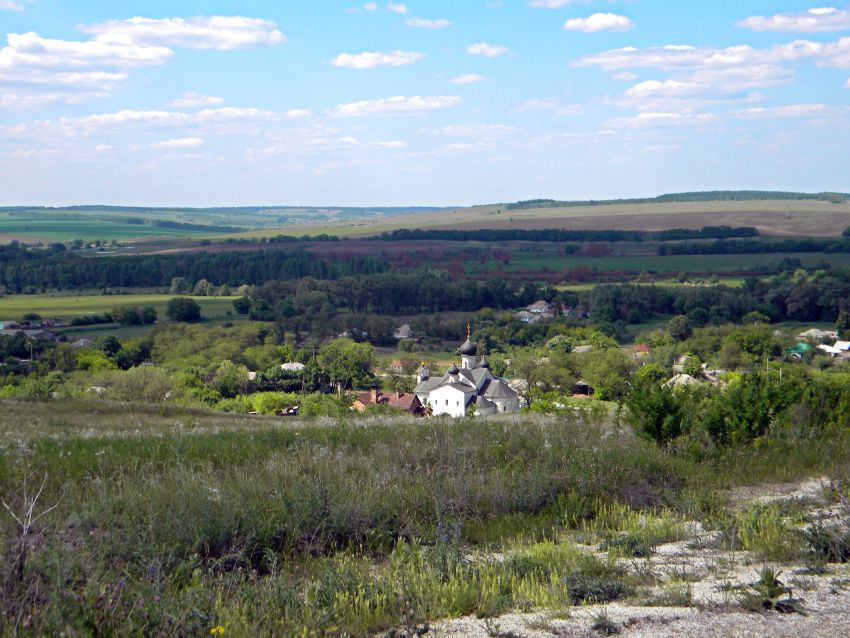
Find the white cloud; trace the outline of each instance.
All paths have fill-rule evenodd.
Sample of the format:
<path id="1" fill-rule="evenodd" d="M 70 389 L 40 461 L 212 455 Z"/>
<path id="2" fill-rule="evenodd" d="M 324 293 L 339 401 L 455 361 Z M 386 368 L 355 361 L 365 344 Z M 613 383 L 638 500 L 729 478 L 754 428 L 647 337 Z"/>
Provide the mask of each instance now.
<path id="1" fill-rule="evenodd" d="M 566 103 L 557 99 L 531 99 L 520 104 L 516 110 L 519 112 L 537 110 L 547 110 L 559 115 L 577 115 L 582 113 L 584 109 L 582 105 L 577 103 Z"/>
<path id="2" fill-rule="evenodd" d="M 659 126 L 679 126 L 712 124 L 719 119 L 715 114 L 709 113 L 679 112 L 644 112 L 632 117 L 616 118 L 608 123 L 615 128 L 635 128 Z"/>
<path id="3" fill-rule="evenodd" d="M 173 52 L 167 47 L 122 45 L 93 41 L 79 42 L 44 38 L 34 32 L 28 32 L 23 34 L 11 33 L 7 37 L 7 46 L 0 49 L 0 75 L 16 68 L 29 68 L 39 70 L 53 70 L 65 72 L 98 67 L 128 68 L 140 66 L 161 64 L 172 58 Z"/>
<path id="4" fill-rule="evenodd" d="M 561 8 L 575 2 L 577 0 L 529 0 L 529 6 L 536 8 L 556 9 Z"/>
<path id="5" fill-rule="evenodd" d="M 849 79 L 845 82 L 844 87 L 850 89 L 850 79 Z"/>
<path id="6" fill-rule="evenodd" d="M 113 149 L 113 145 L 103 144 L 99 144 L 95 146 L 95 148 L 96 152 L 100 153 L 104 153 L 109 151 Z"/>
<path id="7" fill-rule="evenodd" d="M 368 12 L 372 12 L 377 11 L 378 8 L 378 4 L 374 2 L 370 2 L 363 5 L 363 10 Z"/>
<path id="8" fill-rule="evenodd" d="M 770 16 L 755 16 L 749 17 L 737 23 L 738 26 L 758 31 L 802 32 L 809 33 L 838 31 L 850 29 L 850 11 L 827 7 L 829 8 L 815 8 L 804 12 L 790 13 L 782 13 Z"/>
<path id="9" fill-rule="evenodd" d="M 765 49 L 759 49 L 746 45 L 739 45 L 726 48 L 698 47 L 683 45 L 671 45 L 642 49 L 628 47 L 585 56 L 575 61 L 574 66 L 580 67 L 597 66 L 606 71 L 615 71 L 638 68 L 658 68 L 667 70 L 705 68 L 725 68 L 746 65 L 788 62 L 815 57 L 823 52 L 825 45 L 801 40 L 786 44 L 778 45 Z"/>
<path id="10" fill-rule="evenodd" d="M 461 137 L 481 137 L 497 135 L 502 135 L 515 132 L 517 129 L 511 126 L 500 124 L 462 124 L 460 125 L 450 125 L 433 129 L 425 129 L 421 130 L 422 133 L 430 135 Z"/>
<path id="11" fill-rule="evenodd" d="M 181 94 L 181 97 L 172 101 L 170 105 L 176 108 L 189 108 L 218 105 L 223 103 L 224 99 L 220 97 L 204 95 L 189 91 Z"/>
<path id="12" fill-rule="evenodd" d="M 283 114 L 285 118 L 290 119 L 297 119 L 309 117 L 312 115 L 312 111 L 305 109 L 292 109 L 287 111 Z"/>
<path id="13" fill-rule="evenodd" d="M 391 12 L 399 14 L 405 15 L 409 13 L 408 7 L 404 4 L 397 4 L 392 2 L 388 2 L 387 9 Z"/>
<path id="14" fill-rule="evenodd" d="M 388 66 L 397 67 L 412 64 L 424 58 L 424 54 L 415 52 L 394 51 L 390 52 L 365 52 L 357 54 L 341 53 L 330 62 L 334 67 L 360 69 L 369 69 L 382 66 Z"/>
<path id="15" fill-rule="evenodd" d="M 202 138 L 192 137 L 180 138 L 159 142 L 153 145 L 154 148 L 173 150 L 176 149 L 181 149 L 198 148 L 204 145 L 206 143 Z"/>
<path id="16" fill-rule="evenodd" d="M 807 103 L 805 104 L 795 104 L 772 107 L 755 107 L 737 111 L 733 114 L 741 118 L 754 119 L 781 118 L 803 118 L 827 115 L 835 111 L 835 108 L 826 104 L 818 103 Z"/>
<path id="17" fill-rule="evenodd" d="M 450 79 L 450 82 L 457 84 L 471 84 L 483 81 L 486 79 L 484 76 L 478 74 L 474 74 L 470 73 L 472 74 L 467 74 L 456 76 Z"/>
<path id="18" fill-rule="evenodd" d="M 23 6 L 17 2 L 10 0 L 0 0 L 0 11 L 14 11 L 18 12 L 23 11 Z"/>
<path id="19" fill-rule="evenodd" d="M 630 72 L 625 71 L 614 74 L 612 77 L 612 79 L 620 81 L 633 81 L 639 78 L 637 75 Z"/>
<path id="20" fill-rule="evenodd" d="M 232 50 L 276 45 L 285 42 L 285 38 L 274 23 L 266 20 L 241 16 L 199 16 L 190 18 L 174 18 L 156 19 L 137 17 L 125 20 L 113 20 L 81 26 L 81 30 L 94 36 L 98 42 L 127 46 L 162 46 L 201 49 Z"/>
<path id="21" fill-rule="evenodd" d="M 391 140 L 389 141 L 376 143 L 376 147 L 377 146 L 381 148 L 392 149 L 399 149 L 407 147 L 407 143 L 403 141 L 397 140 Z"/>
<path id="22" fill-rule="evenodd" d="M 333 113 L 339 117 L 356 117 L 398 115 L 438 110 L 458 105 L 463 99 L 456 96 L 434 96 L 430 97 L 414 96 L 397 96 L 390 98 L 375 100 L 366 100 L 340 105 L 334 109 Z"/>
<path id="23" fill-rule="evenodd" d="M 451 22 L 446 19 L 433 19 L 413 18 L 409 18 L 406 22 L 407 25 L 412 27 L 436 30 L 451 26 Z"/>
<path id="24" fill-rule="evenodd" d="M 491 58 L 509 53 L 509 49 L 505 46 L 488 44 L 489 43 L 482 42 L 469 45 L 466 50 L 468 54 L 479 56 L 489 57 Z"/>
<path id="25" fill-rule="evenodd" d="M 80 42 L 44 38 L 32 31 L 24 34 L 10 33 L 7 37 L 7 45 L 0 50 L 0 106 L 15 108 L 29 108 L 57 102 L 76 103 L 105 95 L 129 77 L 128 70 L 137 67 L 164 64 L 174 53 L 166 47 L 121 46 L 91 41 Z"/>
<path id="26" fill-rule="evenodd" d="M 624 32 L 633 29 L 635 25 L 631 19 L 625 16 L 609 13 L 596 13 L 586 18 L 580 18 L 570 19 L 566 21 L 563 27 L 565 31 L 576 31 L 584 33 L 594 33 L 602 31 L 609 31 Z"/>

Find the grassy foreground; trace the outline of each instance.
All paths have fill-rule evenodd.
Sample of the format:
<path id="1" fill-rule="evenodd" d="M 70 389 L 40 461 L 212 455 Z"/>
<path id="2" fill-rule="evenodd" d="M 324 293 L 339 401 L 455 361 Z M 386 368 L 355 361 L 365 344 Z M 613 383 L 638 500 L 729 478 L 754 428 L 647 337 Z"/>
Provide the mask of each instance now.
<path id="1" fill-rule="evenodd" d="M 710 518 L 719 508 L 718 490 L 737 484 L 836 471 L 850 460 L 848 436 L 837 433 L 767 441 L 759 447 L 718 453 L 700 463 L 687 456 L 660 450 L 609 423 L 593 422 L 586 416 L 550 418 L 526 415 L 494 420 L 422 421 L 386 416 L 357 421 L 286 421 L 106 403 L 0 403 L 0 495 L 9 508 L 0 512 L 0 634 L 199 635 L 220 627 L 232 635 L 365 635 L 395 627 L 422 628 L 426 621 L 472 613 L 487 617 L 512 609 L 544 608 L 564 613 L 570 605 L 621 598 L 637 585 L 613 558 L 605 559 L 576 545 L 564 531 L 625 530 L 637 520 L 659 520 L 652 543 L 676 534 L 682 516 Z"/>

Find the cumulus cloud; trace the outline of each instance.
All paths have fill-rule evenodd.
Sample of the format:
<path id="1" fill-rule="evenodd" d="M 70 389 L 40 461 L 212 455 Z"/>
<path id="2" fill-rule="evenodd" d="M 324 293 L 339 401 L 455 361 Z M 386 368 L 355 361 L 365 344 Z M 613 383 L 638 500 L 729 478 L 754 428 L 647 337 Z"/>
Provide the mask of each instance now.
<path id="1" fill-rule="evenodd" d="M 181 94 L 181 97 L 172 101 L 170 105 L 176 108 L 189 108 L 219 105 L 223 103 L 224 99 L 220 97 L 204 95 L 189 91 Z"/>
<path id="2" fill-rule="evenodd" d="M 625 16 L 609 13 L 596 13 L 586 18 L 580 18 L 570 19 L 566 21 L 563 27 L 565 31 L 576 31 L 584 33 L 594 33 L 602 31 L 607 31 L 624 32 L 633 29 L 635 25 L 631 19 Z"/>
<path id="3" fill-rule="evenodd" d="M 704 125 L 716 122 L 719 118 L 714 113 L 670 112 L 643 112 L 633 117 L 616 118 L 608 123 L 614 128 L 635 128 L 661 126 L 673 126 Z"/>
<path id="4" fill-rule="evenodd" d="M 536 8 L 556 9 L 561 8 L 575 2 L 577 0 L 529 0 L 529 6 Z"/>
<path id="5" fill-rule="evenodd" d="M 370 12 L 375 12 L 378 8 L 378 4 L 374 2 L 370 2 L 363 5 L 363 10 Z"/>
<path id="6" fill-rule="evenodd" d="M 584 109 L 582 105 L 577 103 L 566 103 L 557 99 L 532 99 L 524 102 L 517 107 L 518 112 L 538 110 L 545 110 L 550 111 L 558 115 L 577 115 L 582 113 Z"/>
<path id="7" fill-rule="evenodd" d="M 837 110 L 830 105 L 819 103 L 806 103 L 767 107 L 757 107 L 740 110 L 733 114 L 738 117 L 750 119 L 789 118 L 804 118 L 827 115 Z"/>
<path id="8" fill-rule="evenodd" d="M 448 136 L 457 137 L 481 137 L 510 134 L 516 131 L 515 127 L 502 124 L 463 124 L 459 125 L 450 125 L 442 127 L 430 129 L 424 129 L 420 132 L 430 135 Z"/>
<path id="9" fill-rule="evenodd" d="M 155 20 L 144 18 L 106 22 L 80 27 L 84 31 L 93 35 L 94 40 L 76 41 L 45 38 L 34 32 L 7 34 L 7 45 L 0 49 L 0 91 L 3 95 L 0 106 L 25 108 L 58 102 L 75 103 L 107 95 L 129 78 L 129 71 L 135 68 L 165 64 L 174 56 L 173 47 L 227 50 L 280 43 L 285 38 L 270 22 L 249 18 L 212 16 L 184 19 Z"/>
<path id="10" fill-rule="evenodd" d="M 405 15 L 409 13 L 408 7 L 404 4 L 397 4 L 390 1 L 387 6 L 388 11 L 399 14 Z"/>
<path id="11" fill-rule="evenodd" d="M 828 7 L 823 8 L 815 8 L 802 12 L 781 13 L 770 16 L 755 16 L 749 17 L 737 23 L 738 26 L 758 31 L 798 32 L 809 33 L 839 31 L 850 29 L 850 11 Z"/>
<path id="12" fill-rule="evenodd" d="M 477 74 L 472 73 L 468 74 L 465 74 L 453 77 L 449 81 L 455 84 L 471 84 L 483 81 L 486 79 L 484 76 Z"/>
<path id="13" fill-rule="evenodd" d="M 454 106 L 462 102 L 462 98 L 455 96 L 432 96 L 428 97 L 418 96 L 397 96 L 391 98 L 359 101 L 340 105 L 334 109 L 333 114 L 339 117 L 359 117 L 401 115 L 438 110 Z"/>
<path id="14" fill-rule="evenodd" d="M 369 69 L 382 66 L 391 66 L 396 67 L 412 64 L 424 58 L 424 54 L 415 52 L 394 51 L 390 52 L 364 52 L 357 54 L 341 53 L 330 62 L 334 67 L 360 69 Z"/>
<path id="15" fill-rule="evenodd" d="M 161 46 L 200 49 L 229 50 L 271 46 L 283 43 L 286 39 L 274 23 L 266 20 L 241 16 L 199 16 L 190 18 L 174 18 L 156 19 L 136 17 L 125 20 L 113 20 L 81 26 L 81 30 L 95 37 L 98 42 L 120 45 Z"/>
<path id="16" fill-rule="evenodd" d="M 405 22 L 408 26 L 433 30 L 437 30 L 451 26 L 451 22 L 446 19 L 434 19 L 410 18 Z"/>
<path id="17" fill-rule="evenodd" d="M 34 32 L 21 34 L 13 33 L 7 35 L 7 45 L 0 49 L 0 93 L 4 94 L 0 106 L 25 108 L 58 102 L 78 103 L 91 98 L 103 96 L 129 77 L 128 70 L 139 67 L 165 64 L 174 54 L 166 47 L 121 46 L 93 41 L 79 42 L 45 38 Z"/>
<path id="18" fill-rule="evenodd" d="M 18 12 L 23 11 L 23 6 L 17 2 L 10 0 L 0 0 L 0 11 L 14 11 Z"/>
<path id="19" fill-rule="evenodd" d="M 468 46 L 466 50 L 471 55 L 487 57 L 497 57 L 509 53 L 509 49 L 507 47 L 499 45 L 494 45 L 484 42 L 480 42 Z"/>
<path id="20" fill-rule="evenodd" d="M 201 138 L 192 137 L 167 140 L 159 142 L 153 145 L 154 148 L 173 150 L 178 149 L 182 149 L 199 148 L 205 144 L 205 140 Z"/>

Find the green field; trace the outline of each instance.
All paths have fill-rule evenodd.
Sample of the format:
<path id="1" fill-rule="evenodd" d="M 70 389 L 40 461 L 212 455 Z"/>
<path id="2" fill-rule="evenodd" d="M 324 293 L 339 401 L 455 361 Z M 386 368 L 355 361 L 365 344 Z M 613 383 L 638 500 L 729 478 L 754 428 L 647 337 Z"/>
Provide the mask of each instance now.
<path id="1" fill-rule="evenodd" d="M 597 258 L 584 258 L 568 256 L 543 255 L 539 258 L 533 255 L 516 253 L 510 264 L 505 267 L 505 271 L 539 270 L 543 268 L 558 271 L 568 268 L 584 267 L 599 271 L 613 271 L 679 273 L 733 272 L 752 269 L 781 261 L 784 258 L 799 259 L 806 268 L 825 262 L 835 267 L 850 266 L 850 254 L 839 253 L 827 255 L 819 253 L 763 254 L 729 255 L 678 255 L 661 257 L 636 255 L 612 256 Z"/>
<path id="2" fill-rule="evenodd" d="M 185 238 L 202 234 L 198 231 L 166 228 L 143 224 L 132 224 L 91 220 L 74 220 L 62 221 L 50 219 L 43 220 L 8 217 L 0 217 L 0 237 L 5 235 L 22 240 L 65 241 L 80 239 L 88 241 L 103 240 L 132 240 L 155 237 L 170 238 Z"/>
<path id="3" fill-rule="evenodd" d="M 0 319 L 19 320 L 25 313 L 36 313 L 46 318 L 69 319 L 80 316 L 102 314 L 120 306 L 154 306 L 160 318 L 164 320 L 167 303 L 175 295 L 149 294 L 109 295 L 56 295 L 13 295 L 0 297 Z M 208 319 L 223 318 L 227 310 L 232 310 L 233 297 L 192 297 L 201 305 L 203 317 Z M 89 331 L 98 327 L 85 327 Z"/>

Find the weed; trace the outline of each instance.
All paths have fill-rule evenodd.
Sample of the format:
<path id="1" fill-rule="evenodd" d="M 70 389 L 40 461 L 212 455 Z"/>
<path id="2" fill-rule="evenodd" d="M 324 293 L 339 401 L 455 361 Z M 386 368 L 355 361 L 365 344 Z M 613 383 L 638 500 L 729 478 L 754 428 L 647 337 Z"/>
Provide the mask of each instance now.
<path id="1" fill-rule="evenodd" d="M 798 528 L 803 522 L 801 516 L 792 521 L 784 516 L 780 506 L 772 504 L 752 506 L 736 513 L 723 531 L 721 537 L 728 549 L 740 549 L 754 552 L 763 560 L 783 562 L 799 558 L 803 552 L 802 540 Z"/>
<path id="2" fill-rule="evenodd" d="M 610 636 L 620 634 L 620 627 L 610 618 L 605 610 L 601 610 L 593 619 L 592 630 L 603 636 Z"/>
<path id="3" fill-rule="evenodd" d="M 621 536 L 603 541 L 600 545 L 600 551 L 608 552 L 617 556 L 640 558 L 648 558 L 652 553 L 652 547 L 643 539 L 633 536 Z"/>
<path id="4" fill-rule="evenodd" d="M 661 592 L 651 597 L 643 602 L 643 606 L 656 607 L 689 607 L 693 606 L 693 595 L 692 586 L 688 583 L 668 583 Z"/>
<path id="5" fill-rule="evenodd" d="M 784 585 L 779 579 L 781 572 L 777 573 L 767 566 L 761 570 L 759 580 L 740 592 L 739 601 L 742 607 L 749 611 L 767 611 L 774 610 L 780 613 L 795 613 L 808 615 L 802 605 L 803 600 L 792 598 L 792 589 Z M 787 598 L 779 598 L 784 595 Z"/>
<path id="6" fill-rule="evenodd" d="M 828 563 L 845 563 L 850 561 L 850 528 L 844 525 L 827 526 L 822 524 L 815 524 L 802 531 L 802 535 L 805 542 L 809 547 L 812 557 L 816 561 L 822 561 Z"/>

